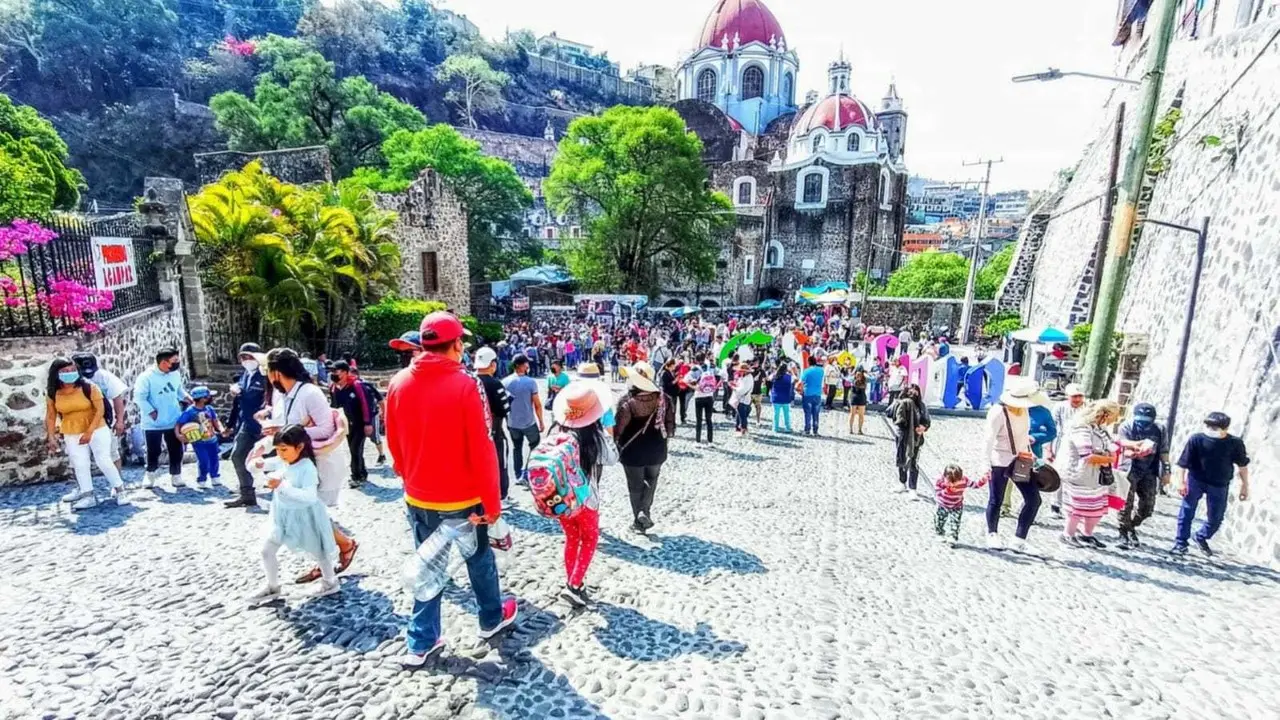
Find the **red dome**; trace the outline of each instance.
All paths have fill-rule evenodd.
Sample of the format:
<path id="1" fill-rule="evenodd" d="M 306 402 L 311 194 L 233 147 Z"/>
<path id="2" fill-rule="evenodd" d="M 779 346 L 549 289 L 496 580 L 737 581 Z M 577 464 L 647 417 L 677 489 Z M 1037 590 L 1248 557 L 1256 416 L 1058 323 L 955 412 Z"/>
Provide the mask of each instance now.
<path id="1" fill-rule="evenodd" d="M 805 111 L 794 125 L 793 134 L 805 134 L 821 126 L 833 131 L 837 129 L 837 112 L 839 117 L 839 129 L 844 129 L 855 125 L 865 130 L 874 130 L 874 115 L 868 107 L 856 98 L 848 95 L 830 95 Z"/>
<path id="2" fill-rule="evenodd" d="M 726 35 L 732 43 L 736 33 L 741 46 L 752 42 L 758 42 L 768 45 L 774 37 L 779 42 L 783 41 L 784 34 L 776 18 L 761 0 L 718 0 L 704 23 L 699 39 L 698 48 L 713 47 L 720 48 Z"/>

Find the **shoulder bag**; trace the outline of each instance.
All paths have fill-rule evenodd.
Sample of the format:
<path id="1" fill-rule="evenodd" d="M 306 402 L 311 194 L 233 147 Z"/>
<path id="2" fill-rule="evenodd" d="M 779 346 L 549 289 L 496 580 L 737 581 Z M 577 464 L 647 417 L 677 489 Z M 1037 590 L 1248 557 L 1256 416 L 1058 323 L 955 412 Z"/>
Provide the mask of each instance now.
<path id="1" fill-rule="evenodd" d="M 1025 483 L 1030 481 L 1035 457 L 1031 453 L 1019 452 L 1016 447 L 1010 417 L 1006 407 L 1003 411 L 1011 450 L 1015 457 L 1011 469 L 1011 476 L 1014 482 Z"/>

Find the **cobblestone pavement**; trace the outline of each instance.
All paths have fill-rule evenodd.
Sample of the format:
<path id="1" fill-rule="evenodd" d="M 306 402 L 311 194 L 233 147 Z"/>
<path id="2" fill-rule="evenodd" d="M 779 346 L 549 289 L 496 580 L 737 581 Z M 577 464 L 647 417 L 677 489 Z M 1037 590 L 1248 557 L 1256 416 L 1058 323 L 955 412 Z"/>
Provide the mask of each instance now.
<path id="1" fill-rule="evenodd" d="M 743 441 L 720 419 L 715 446 L 694 446 L 691 428 L 681 427 L 656 495 L 654 535 L 646 540 L 626 532 L 629 516 L 621 469 L 606 471 L 602 544 L 587 582 L 598 587 L 595 609 L 575 614 L 553 597 L 561 582 L 559 527 L 535 514 L 517 489 L 516 547 L 504 570 L 504 589 L 522 598 L 520 625 L 490 646 L 476 641 L 474 608 L 467 588 L 449 588 L 444 616 L 448 648 L 440 663 L 412 674 L 392 667 L 409 601 L 398 585 L 398 566 L 411 547 L 396 478 L 378 472 L 365 490 L 346 493 L 340 517 L 362 544 L 339 596 L 310 601 L 291 585 L 285 604 L 250 610 L 242 600 L 263 581 L 258 548 L 266 517 L 220 508 L 229 491 L 138 491 L 133 507 L 102 507 L 76 515 L 56 503 L 65 485 L 0 491 L 0 716 L 16 718 L 591 718 L 1098 718 L 1273 718 L 1280 679 L 1274 671 L 1280 628 L 1280 576 L 1226 559 L 1171 561 L 1164 553 L 1176 504 L 1163 497 L 1148 532 L 1150 551 L 1069 551 L 1054 540 L 1060 524 L 1049 519 L 1032 531 L 1042 557 L 978 550 L 986 490 L 972 491 L 957 550 L 936 542 L 930 504 L 889 494 L 895 478 L 886 423 L 871 417 L 866 438 L 845 435 L 842 416 L 827 414 L 820 439 L 759 433 Z M 938 417 L 923 461 L 931 476 L 945 457 L 977 473 L 979 420 Z M 285 551 L 285 578 L 306 565 Z"/>

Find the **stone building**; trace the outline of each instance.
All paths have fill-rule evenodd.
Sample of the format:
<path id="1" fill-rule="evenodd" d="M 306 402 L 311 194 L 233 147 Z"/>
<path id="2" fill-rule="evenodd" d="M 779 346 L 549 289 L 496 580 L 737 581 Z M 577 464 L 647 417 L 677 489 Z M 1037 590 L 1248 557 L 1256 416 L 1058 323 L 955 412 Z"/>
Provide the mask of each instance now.
<path id="1" fill-rule="evenodd" d="M 1274 113 L 1280 102 L 1279 18 L 1240 10 L 1262 6 L 1247 0 L 1210 4 L 1181 21 L 1169 56 L 1159 108 L 1162 116 L 1178 102 L 1182 113 L 1165 155 L 1166 169 L 1152 177 L 1138 216 L 1194 226 L 1209 217 L 1208 241 L 1173 435 L 1175 449 L 1200 428 L 1201 419 L 1210 411 L 1224 411 L 1233 418 L 1232 432 L 1243 435 L 1252 457 L 1252 499 L 1230 504 L 1222 537 L 1243 557 L 1280 567 L 1280 487 L 1270 480 L 1280 469 L 1280 249 L 1272 230 L 1280 211 L 1280 139 Z M 1139 91 L 1120 88 L 1095 116 L 1097 135 L 1054 205 L 1036 209 L 1026 224 L 998 302 L 1002 307 L 1018 307 L 1026 323 L 1071 326 L 1090 319 L 1097 239 L 1102 219 L 1117 102 L 1129 103 L 1123 135 L 1125 146 L 1134 136 Z M 1114 382 L 1110 393 L 1157 405 L 1163 421 L 1173 394 L 1196 252 L 1196 236 L 1147 224 L 1135 237 L 1117 325 L 1132 349 L 1122 361 L 1123 382 Z M 1141 76 L 1146 48 L 1139 18 L 1120 27 L 1124 47 L 1116 73 L 1134 78 Z M 1218 145 L 1202 142 L 1207 135 L 1221 138 Z"/>
<path id="2" fill-rule="evenodd" d="M 327 182 L 333 182 L 329 151 L 325 145 L 272 151 L 251 152 L 224 151 L 198 154 L 194 156 L 201 187 L 215 182 L 225 173 L 239 170 L 254 160 L 260 161 L 265 172 L 285 182 L 298 185 Z"/>
<path id="3" fill-rule="evenodd" d="M 400 250 L 402 262 L 399 294 L 403 297 L 442 301 L 461 315 L 469 314 L 471 307 L 470 276 L 468 257 L 467 215 L 462 203 L 434 170 L 427 169 L 402 193 L 377 195 L 378 207 L 396 212 L 398 216 L 391 234 Z"/>
<path id="4" fill-rule="evenodd" d="M 904 162 L 907 114 L 893 85 L 876 112 L 852 94 L 852 67 L 842 58 L 829 65 L 827 94 L 795 105 L 795 80 L 800 60 L 773 14 L 760 0 L 717 0 L 699 35 L 697 49 L 684 60 L 677 72 L 678 103 L 673 107 L 702 141 L 713 187 L 731 197 L 735 214 L 733 230 L 724 238 L 715 281 L 700 285 L 672 276 L 663 277 L 659 305 L 745 305 L 792 296 L 799 287 L 830 281 L 852 282 L 860 271 L 882 278 L 897 266 L 905 221 L 907 172 Z"/>

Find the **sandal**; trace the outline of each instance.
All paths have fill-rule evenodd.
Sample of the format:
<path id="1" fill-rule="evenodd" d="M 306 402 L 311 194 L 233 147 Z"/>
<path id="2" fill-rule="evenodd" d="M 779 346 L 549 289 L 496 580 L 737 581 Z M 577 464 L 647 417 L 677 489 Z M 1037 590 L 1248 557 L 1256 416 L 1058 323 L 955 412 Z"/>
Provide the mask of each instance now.
<path id="1" fill-rule="evenodd" d="M 313 582 L 321 578 L 323 573 L 319 567 L 316 567 L 300 576 L 295 580 L 295 584 L 305 584 Z"/>
<path id="2" fill-rule="evenodd" d="M 339 558 L 339 564 L 336 570 L 337 574 L 345 571 L 350 565 L 358 548 L 358 544 L 353 538 L 348 551 L 341 552 Z"/>

